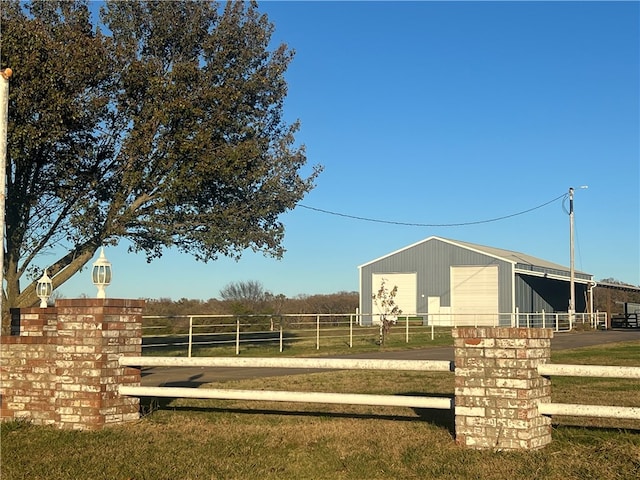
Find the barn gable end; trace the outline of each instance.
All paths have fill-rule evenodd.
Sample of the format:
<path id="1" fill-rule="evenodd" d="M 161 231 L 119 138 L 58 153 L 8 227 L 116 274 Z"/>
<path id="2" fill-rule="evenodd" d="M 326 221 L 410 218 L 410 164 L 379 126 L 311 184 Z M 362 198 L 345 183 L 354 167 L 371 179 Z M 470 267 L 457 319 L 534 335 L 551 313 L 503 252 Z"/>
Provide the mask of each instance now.
<path id="1" fill-rule="evenodd" d="M 569 270 L 565 267 L 521 253 L 436 237 L 430 237 L 359 266 L 360 286 L 360 311 L 363 315 L 363 323 L 375 322 L 375 309 L 371 300 L 374 289 L 374 279 L 386 276 L 390 279 L 403 278 L 401 274 L 412 273 L 415 280 L 403 287 L 416 290 L 404 293 L 403 314 L 423 316 L 428 315 L 430 321 L 436 324 L 446 324 L 455 318 L 458 325 L 464 317 L 476 324 L 494 322 L 496 314 L 500 314 L 500 323 L 509 324 L 512 312 L 547 312 L 566 311 L 569 297 Z M 585 293 L 592 280 L 591 275 L 575 271 L 576 299 L 577 312 L 586 307 Z M 389 287 L 395 286 L 389 282 Z"/>

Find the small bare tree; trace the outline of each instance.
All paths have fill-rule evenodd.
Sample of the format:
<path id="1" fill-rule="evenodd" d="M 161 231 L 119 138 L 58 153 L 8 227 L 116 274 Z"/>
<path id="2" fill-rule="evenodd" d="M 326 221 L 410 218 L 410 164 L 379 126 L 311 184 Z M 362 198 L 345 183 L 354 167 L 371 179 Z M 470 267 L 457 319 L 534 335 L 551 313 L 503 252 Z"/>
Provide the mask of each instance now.
<path id="1" fill-rule="evenodd" d="M 402 313 L 402 311 L 396 303 L 395 298 L 399 287 L 394 286 L 390 291 L 386 285 L 386 279 L 382 277 L 380 287 L 376 293 L 372 297 L 375 304 L 380 314 L 379 344 L 383 345 L 386 338 L 389 335 L 391 326 L 396 320 L 398 315 Z"/>
<path id="2" fill-rule="evenodd" d="M 253 280 L 249 281 L 244 281 L 232 282 L 228 284 L 219 292 L 222 300 L 229 302 L 234 314 L 244 314 L 261 313 L 270 292 L 267 292 L 261 282 Z"/>

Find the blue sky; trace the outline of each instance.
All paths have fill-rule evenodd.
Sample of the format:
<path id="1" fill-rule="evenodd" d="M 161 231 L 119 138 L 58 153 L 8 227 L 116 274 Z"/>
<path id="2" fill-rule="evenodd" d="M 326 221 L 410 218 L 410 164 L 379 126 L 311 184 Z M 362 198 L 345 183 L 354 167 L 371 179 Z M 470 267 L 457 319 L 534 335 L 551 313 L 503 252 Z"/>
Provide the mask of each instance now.
<path id="1" fill-rule="evenodd" d="M 148 265 L 143 257 L 126 253 L 126 243 L 104 251 L 113 264 L 114 280 L 106 295 L 127 298 L 214 298 L 230 282 L 257 280 L 270 292 L 290 296 L 359 290 L 357 266 L 433 235 L 522 252 L 568 266 L 570 259 L 568 202 L 559 199 L 527 213 L 491 223 L 483 221 L 509 216 L 544 204 L 575 188 L 575 267 L 600 279 L 609 277 L 640 286 L 640 2 L 262 2 L 259 7 L 275 25 L 274 43 L 286 42 L 297 54 L 287 74 L 289 93 L 285 109 L 288 120 L 301 119 L 298 141 L 306 145 L 309 164 L 324 165 L 316 187 L 300 204 L 348 216 L 324 213 L 299 206 L 281 217 L 286 229 L 284 258 L 278 260 L 247 252 L 239 262 L 223 258 L 208 264 L 198 263 L 189 256 L 172 251 Z M 88 267 L 58 289 L 63 296 L 95 295 Z M 429 225 L 466 224 L 455 226 L 405 226 L 397 223 Z M 381 221 L 356 220 L 348 215 Z"/>

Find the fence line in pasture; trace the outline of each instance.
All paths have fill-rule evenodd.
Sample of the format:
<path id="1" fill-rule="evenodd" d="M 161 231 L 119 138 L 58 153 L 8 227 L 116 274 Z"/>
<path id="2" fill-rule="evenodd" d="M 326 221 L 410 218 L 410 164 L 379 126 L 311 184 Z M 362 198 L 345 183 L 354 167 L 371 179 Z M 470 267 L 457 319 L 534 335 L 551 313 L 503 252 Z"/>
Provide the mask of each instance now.
<path id="1" fill-rule="evenodd" d="M 328 342 L 342 339 L 353 349 L 354 339 L 368 339 L 374 341 L 379 340 L 379 326 L 376 322 L 376 316 L 355 313 L 313 314 L 293 314 L 256 314 L 238 315 L 230 314 L 167 316 L 143 316 L 144 321 L 164 321 L 169 323 L 163 326 L 157 325 L 143 326 L 143 331 L 171 330 L 171 333 L 152 333 L 144 338 L 157 339 L 155 343 L 146 342 L 142 347 L 187 347 L 187 356 L 192 357 L 194 346 L 235 345 L 236 356 L 240 353 L 240 344 L 276 344 L 282 353 L 285 345 L 305 341 L 313 341 L 317 350 L 321 348 L 321 341 Z M 572 330 L 576 324 L 588 324 L 592 329 L 606 324 L 606 313 L 586 314 L 575 314 L 575 321 L 566 313 L 547 313 L 543 312 L 538 313 L 468 314 L 440 314 L 418 313 L 398 317 L 395 322 L 394 331 L 403 330 L 405 343 L 410 343 L 412 337 L 418 335 L 435 340 L 436 335 L 449 335 L 450 329 L 459 326 L 486 326 L 493 327 L 504 326 L 534 328 L 552 328 L 555 332 Z M 180 331 L 176 323 L 186 323 Z"/>

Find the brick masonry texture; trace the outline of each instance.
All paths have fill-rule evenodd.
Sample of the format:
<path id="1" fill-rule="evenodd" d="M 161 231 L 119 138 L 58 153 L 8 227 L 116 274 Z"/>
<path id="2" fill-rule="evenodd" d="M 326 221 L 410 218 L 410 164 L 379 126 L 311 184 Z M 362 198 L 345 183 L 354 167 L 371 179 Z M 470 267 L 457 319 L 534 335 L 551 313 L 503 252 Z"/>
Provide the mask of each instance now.
<path id="1" fill-rule="evenodd" d="M 139 398 L 119 397 L 118 385 L 140 386 L 140 369 L 119 366 L 118 359 L 121 355 L 137 356 L 141 354 L 141 318 L 144 300 L 110 299 L 59 299 L 54 307 L 12 310 L 12 335 L 0 337 L 0 420 L 26 418 L 35 424 L 50 425 L 67 429 L 97 429 L 109 424 L 139 419 Z"/>
<path id="2" fill-rule="evenodd" d="M 537 365 L 550 362 L 550 346 L 553 333 L 550 329 L 492 327 L 480 328 L 465 327 L 453 329 L 455 357 L 455 416 L 456 442 L 463 446 L 478 449 L 512 450 L 541 448 L 551 442 L 551 418 L 540 415 L 537 408 L 538 403 L 550 401 L 551 389 L 549 379 L 540 376 L 537 372 Z"/>

